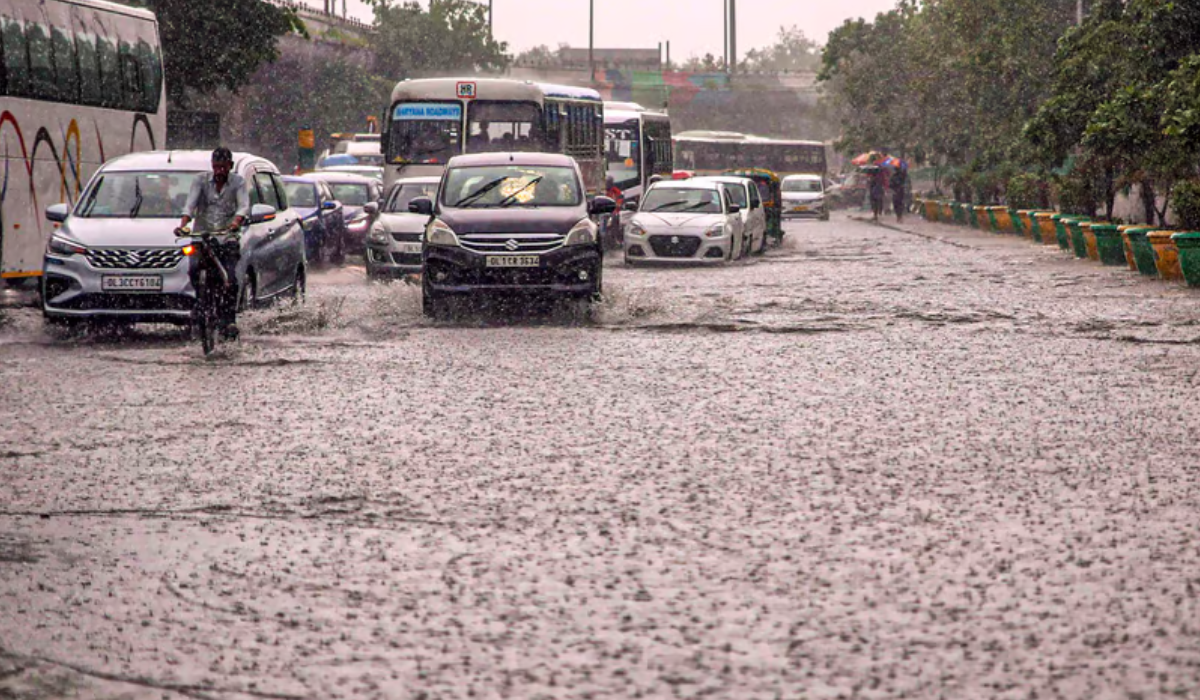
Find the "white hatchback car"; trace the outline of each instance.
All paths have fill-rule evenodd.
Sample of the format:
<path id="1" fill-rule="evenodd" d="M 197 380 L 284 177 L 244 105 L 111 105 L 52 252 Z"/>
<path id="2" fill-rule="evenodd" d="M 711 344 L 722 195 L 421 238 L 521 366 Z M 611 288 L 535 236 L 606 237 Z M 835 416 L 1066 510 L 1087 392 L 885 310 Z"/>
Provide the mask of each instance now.
<path id="1" fill-rule="evenodd" d="M 739 207 L 722 184 L 711 180 L 696 179 L 683 181 L 662 181 L 651 186 L 636 206 L 636 213 L 628 225 L 624 238 L 624 255 L 627 265 L 642 262 L 684 263 L 722 263 L 733 259 L 741 249 L 744 231 Z"/>
<path id="2" fill-rule="evenodd" d="M 384 204 L 372 225 L 367 240 L 366 268 L 368 277 L 372 279 L 419 273 L 422 268 L 422 241 L 429 217 L 411 213 L 409 203 L 420 196 L 436 200 L 441 177 L 432 176 L 399 179 L 386 195 Z"/>
<path id="3" fill-rule="evenodd" d="M 808 217 L 829 220 L 829 211 L 825 198 L 824 180 L 820 175 L 810 174 L 787 175 L 783 180 L 781 188 L 783 201 L 782 212 L 782 218 L 797 218 Z"/>
<path id="4" fill-rule="evenodd" d="M 744 228 L 741 247 L 735 254 L 735 258 L 766 251 L 766 214 L 756 182 L 747 178 L 731 176 L 709 176 L 698 179 L 718 182 L 728 191 L 733 201 L 740 209 L 739 213 Z"/>

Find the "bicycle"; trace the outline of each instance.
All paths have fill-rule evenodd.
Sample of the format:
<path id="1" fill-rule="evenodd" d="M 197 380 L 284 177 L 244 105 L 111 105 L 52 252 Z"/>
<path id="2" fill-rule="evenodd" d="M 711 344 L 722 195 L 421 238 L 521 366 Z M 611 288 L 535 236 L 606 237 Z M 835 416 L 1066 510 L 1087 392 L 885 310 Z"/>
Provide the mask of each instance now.
<path id="1" fill-rule="evenodd" d="M 216 338 L 220 322 L 221 288 L 227 289 L 236 285 L 236 280 L 231 279 L 216 253 L 216 246 L 220 243 L 219 236 L 226 236 L 225 242 L 238 241 L 239 231 L 233 228 L 215 232 L 203 232 L 197 235 L 187 227 L 176 229 L 177 242 L 187 240 L 182 246 L 184 257 L 195 258 L 200 266 L 194 278 L 196 298 L 192 314 L 192 322 L 200 337 L 203 352 L 206 356 L 212 353 L 216 346 Z M 212 282 L 218 282 L 220 287 Z"/>

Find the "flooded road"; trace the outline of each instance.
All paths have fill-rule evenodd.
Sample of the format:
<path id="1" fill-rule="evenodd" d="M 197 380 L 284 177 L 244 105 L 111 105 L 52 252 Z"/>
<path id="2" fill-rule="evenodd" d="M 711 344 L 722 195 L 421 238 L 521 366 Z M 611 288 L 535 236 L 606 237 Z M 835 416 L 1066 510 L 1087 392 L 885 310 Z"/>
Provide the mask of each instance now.
<path id="1" fill-rule="evenodd" d="M 243 340 L 207 360 L 173 329 L 150 327 L 124 335 L 48 334 L 32 309 L 4 309 L 0 328 L 0 698 L 629 698 L 636 697 L 1057 698 L 1200 697 L 1200 294 L 1016 239 L 914 222 L 899 230 L 842 219 L 789 225 L 785 245 L 762 258 L 717 269 L 629 269 L 610 259 L 606 300 L 592 321 L 557 312 L 510 318 L 494 310 L 439 324 L 422 319 L 417 286 L 369 284 L 355 268 L 314 275 L 305 308 L 267 308 L 244 317 Z"/>

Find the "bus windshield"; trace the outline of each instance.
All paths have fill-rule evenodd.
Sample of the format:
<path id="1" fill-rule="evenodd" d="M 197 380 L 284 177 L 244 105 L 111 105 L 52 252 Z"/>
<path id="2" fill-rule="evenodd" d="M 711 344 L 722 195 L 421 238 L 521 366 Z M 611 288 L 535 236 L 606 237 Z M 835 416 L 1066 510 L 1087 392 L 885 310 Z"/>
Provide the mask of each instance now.
<path id="1" fill-rule="evenodd" d="M 392 163 L 407 163 L 444 165 L 452 157 L 461 153 L 462 105 L 455 103 L 399 103 L 394 108 L 388 161 Z"/>
<path id="2" fill-rule="evenodd" d="M 541 111 L 536 104 L 525 102 L 509 102 L 485 101 L 471 104 L 469 110 L 469 123 L 467 143 L 467 153 L 501 152 L 539 152 L 543 150 L 542 138 L 539 126 Z"/>
<path id="3" fill-rule="evenodd" d="M 630 120 L 624 123 L 606 125 L 606 152 L 608 175 L 614 178 L 614 185 L 622 191 L 638 185 L 640 181 L 639 129 L 637 120 Z"/>

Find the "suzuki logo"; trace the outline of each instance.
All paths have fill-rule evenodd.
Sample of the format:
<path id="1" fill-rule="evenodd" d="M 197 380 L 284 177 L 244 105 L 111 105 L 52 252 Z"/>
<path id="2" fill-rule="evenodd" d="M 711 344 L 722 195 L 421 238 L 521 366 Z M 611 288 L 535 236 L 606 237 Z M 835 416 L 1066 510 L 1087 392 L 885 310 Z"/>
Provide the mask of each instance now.
<path id="1" fill-rule="evenodd" d="M 673 244 L 679 244 L 681 239 L 677 236 L 673 236 L 670 242 Z"/>
<path id="2" fill-rule="evenodd" d="M 141 258 L 140 254 L 135 251 L 130 251 L 127 255 L 128 262 L 132 265 L 136 265 L 141 262 Z"/>
<path id="3" fill-rule="evenodd" d="M 514 239 L 510 239 L 503 245 L 510 251 L 516 251 L 521 245 Z"/>

